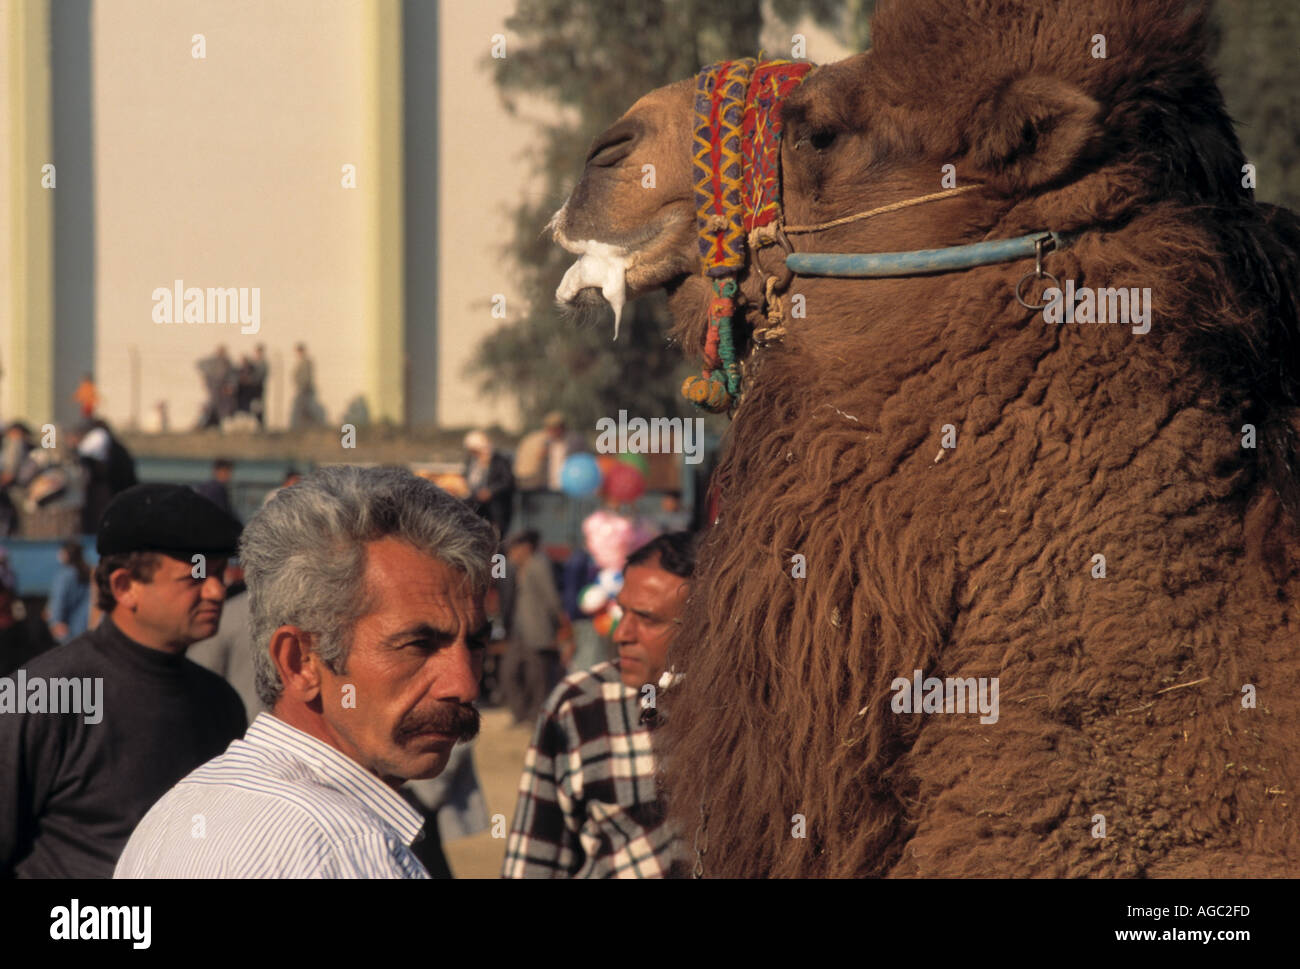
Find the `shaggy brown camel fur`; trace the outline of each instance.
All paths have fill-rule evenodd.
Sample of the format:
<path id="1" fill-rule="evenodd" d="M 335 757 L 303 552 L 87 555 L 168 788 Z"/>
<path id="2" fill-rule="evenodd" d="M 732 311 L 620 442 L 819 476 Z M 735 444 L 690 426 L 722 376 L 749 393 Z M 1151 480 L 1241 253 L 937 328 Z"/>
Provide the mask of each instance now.
<path id="1" fill-rule="evenodd" d="M 871 280 L 795 279 L 808 317 L 788 320 L 784 345 L 753 351 L 720 468 L 722 517 L 703 542 L 697 580 L 673 660 L 686 676 L 666 698 L 665 768 L 672 809 L 689 846 L 699 837 L 705 876 L 1219 876 L 1300 874 L 1295 798 L 1300 780 L 1300 574 L 1296 569 L 1299 223 L 1291 213 L 1256 203 L 1242 182 L 1245 162 L 1209 67 L 1207 14 L 1175 0 L 897 0 L 879 5 L 871 52 L 816 70 L 786 102 L 782 159 L 788 224 L 816 223 L 938 190 L 944 164 L 975 191 L 794 239 L 796 250 L 868 252 L 928 249 L 1039 231 L 1082 231 L 1075 244 L 1046 258 L 1046 269 L 1079 287 L 1150 287 L 1151 331 L 1110 324 L 1049 324 L 1012 297 L 1026 260 L 937 275 Z M 625 253 L 631 295 L 666 285 L 683 345 L 702 346 L 707 288 L 698 275 L 688 160 L 692 85 L 687 81 L 647 95 L 596 144 L 577 189 L 553 222 L 557 239 L 576 252 L 593 239 Z M 1000 716 L 894 712 L 892 683 L 917 671 L 932 677 L 998 677 Z M 640 165 L 658 164 L 657 192 L 639 188 Z M 806 578 L 794 578 L 793 556 L 806 557 Z"/>

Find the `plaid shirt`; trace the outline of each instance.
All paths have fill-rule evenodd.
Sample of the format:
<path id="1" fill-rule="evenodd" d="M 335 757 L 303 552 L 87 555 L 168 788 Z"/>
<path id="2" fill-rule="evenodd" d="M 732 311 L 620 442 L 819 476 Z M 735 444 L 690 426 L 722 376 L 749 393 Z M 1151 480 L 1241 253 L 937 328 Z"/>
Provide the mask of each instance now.
<path id="1" fill-rule="evenodd" d="M 502 877 L 629 877 L 661 877 L 686 874 L 685 846 L 666 823 L 656 784 L 656 760 L 652 748 L 652 730 L 659 720 L 647 711 L 644 723 L 640 692 L 622 684 L 616 660 L 568 675 L 551 694 L 542 711 L 524 766 L 517 806 L 505 853 Z"/>

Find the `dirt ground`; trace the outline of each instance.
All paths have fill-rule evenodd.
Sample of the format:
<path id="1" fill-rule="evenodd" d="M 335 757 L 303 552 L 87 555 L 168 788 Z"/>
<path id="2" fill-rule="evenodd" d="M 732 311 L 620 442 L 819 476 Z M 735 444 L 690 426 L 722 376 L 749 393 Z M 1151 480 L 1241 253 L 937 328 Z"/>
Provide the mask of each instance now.
<path id="1" fill-rule="evenodd" d="M 531 726 L 511 727 L 512 717 L 506 709 L 486 709 L 482 713 L 480 734 L 474 744 L 475 767 L 485 796 L 489 815 L 504 815 L 504 829 L 508 830 L 513 817 L 519 783 L 525 756 L 531 737 Z M 506 843 L 505 838 L 493 838 L 491 829 L 476 835 L 444 843 L 444 853 L 456 878 L 498 878 L 500 874 Z"/>

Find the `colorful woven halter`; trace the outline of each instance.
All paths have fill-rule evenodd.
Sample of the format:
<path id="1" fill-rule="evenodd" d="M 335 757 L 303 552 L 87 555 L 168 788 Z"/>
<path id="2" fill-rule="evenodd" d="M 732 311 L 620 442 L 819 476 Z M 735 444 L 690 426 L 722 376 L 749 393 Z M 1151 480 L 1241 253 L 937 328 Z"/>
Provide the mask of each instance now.
<path id="1" fill-rule="evenodd" d="M 773 239 L 781 221 L 780 177 L 781 105 L 783 99 L 801 83 L 814 64 L 778 60 L 762 62 L 749 58 L 712 64 L 697 75 L 693 153 L 697 215 L 702 272 L 713 284 L 702 374 L 686 378 L 681 393 L 699 407 L 712 412 L 730 411 L 740 394 L 741 377 L 733 330 L 739 274 L 745 266 L 748 249 Z"/>

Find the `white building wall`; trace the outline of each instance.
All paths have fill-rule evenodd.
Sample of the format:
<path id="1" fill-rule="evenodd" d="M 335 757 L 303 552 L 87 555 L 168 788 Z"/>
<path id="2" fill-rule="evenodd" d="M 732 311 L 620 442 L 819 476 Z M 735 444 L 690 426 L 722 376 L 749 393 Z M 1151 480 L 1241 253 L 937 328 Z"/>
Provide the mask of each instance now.
<path id="1" fill-rule="evenodd" d="M 293 345 L 304 340 L 314 358 L 319 399 L 332 420 L 366 387 L 363 264 L 360 256 L 367 172 L 358 171 L 356 190 L 342 188 L 340 167 L 363 157 L 362 9 L 344 0 L 114 0 L 95 4 L 93 21 L 97 263 L 97 322 L 96 375 L 108 419 L 126 425 L 138 404 L 141 418 L 158 400 L 168 401 L 173 428 L 193 426 L 204 397 L 195 363 L 222 342 L 236 359 L 263 341 L 273 365 L 267 400 L 273 425 L 285 423 Z M 255 335 L 238 326 L 154 323 L 152 292 L 179 279 L 194 287 L 259 287 L 261 328 Z M 194 58 L 192 36 L 205 35 L 206 58 Z"/>

